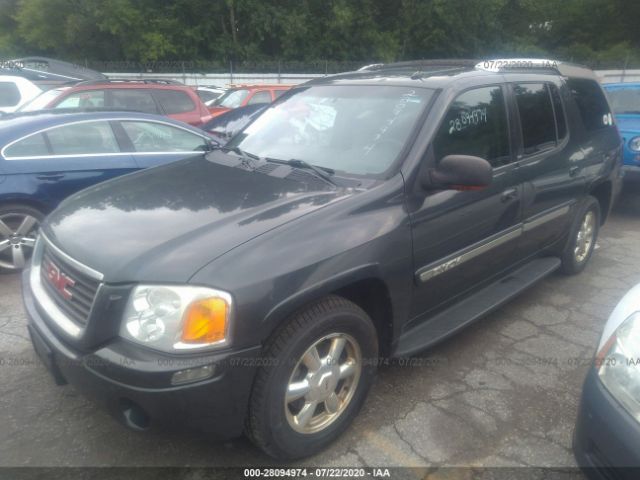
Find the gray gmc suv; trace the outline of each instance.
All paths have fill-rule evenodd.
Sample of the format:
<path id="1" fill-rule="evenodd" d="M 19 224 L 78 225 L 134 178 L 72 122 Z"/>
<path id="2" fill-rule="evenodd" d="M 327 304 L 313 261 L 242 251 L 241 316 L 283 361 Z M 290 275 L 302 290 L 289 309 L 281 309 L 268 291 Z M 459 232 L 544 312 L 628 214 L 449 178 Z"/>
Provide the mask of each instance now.
<path id="1" fill-rule="evenodd" d="M 426 349 L 488 313 L 556 269 L 571 275 L 582 271 L 592 254 L 600 226 L 605 222 L 620 184 L 621 142 L 606 99 L 591 70 L 570 64 L 527 59 L 479 62 L 439 61 L 378 65 L 309 82 L 287 92 L 222 147 L 202 155 L 108 181 L 69 197 L 43 222 L 31 264 L 22 278 L 32 344 L 59 384 L 70 383 L 100 403 L 128 427 L 143 430 L 162 425 L 197 428 L 228 438 L 246 433 L 261 449 L 278 458 L 296 458 L 316 453 L 348 427 L 365 400 L 381 358 L 405 357 Z"/>

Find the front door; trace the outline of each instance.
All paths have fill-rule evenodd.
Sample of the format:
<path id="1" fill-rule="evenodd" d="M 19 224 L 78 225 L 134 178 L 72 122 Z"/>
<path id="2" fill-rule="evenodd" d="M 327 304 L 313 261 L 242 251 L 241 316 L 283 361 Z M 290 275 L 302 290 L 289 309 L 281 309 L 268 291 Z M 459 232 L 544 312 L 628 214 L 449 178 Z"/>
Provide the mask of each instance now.
<path id="1" fill-rule="evenodd" d="M 124 143 L 128 145 L 127 149 L 131 151 L 139 167 L 144 168 L 151 167 L 183 159 L 191 155 L 201 154 L 209 149 L 207 138 L 184 128 L 158 121 L 130 120 L 122 120 L 115 125 Z"/>
<path id="2" fill-rule="evenodd" d="M 494 277 L 511 265 L 521 228 L 521 189 L 518 179 L 517 165 L 513 161 L 504 86 L 494 85 L 470 89 L 457 96 L 451 104 L 435 136 L 426 160 L 435 164 L 446 155 L 456 154 L 473 155 L 487 159 L 493 166 L 493 179 L 491 184 L 482 190 L 470 191 L 447 190 L 427 192 L 421 207 L 410 213 L 414 245 L 415 282 L 412 324 L 420 323 L 456 297 L 475 288 Z"/>

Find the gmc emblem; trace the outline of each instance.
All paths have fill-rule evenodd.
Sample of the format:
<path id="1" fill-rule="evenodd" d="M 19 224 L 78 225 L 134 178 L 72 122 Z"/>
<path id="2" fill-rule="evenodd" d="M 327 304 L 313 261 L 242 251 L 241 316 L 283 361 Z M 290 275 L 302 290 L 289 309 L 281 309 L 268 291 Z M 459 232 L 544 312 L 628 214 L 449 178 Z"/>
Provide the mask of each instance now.
<path id="1" fill-rule="evenodd" d="M 45 266 L 46 276 L 53 287 L 59 292 L 61 296 L 67 300 L 71 299 L 73 295 L 67 288 L 75 285 L 75 281 L 59 270 L 61 269 L 52 262 L 47 260 L 44 266 Z"/>

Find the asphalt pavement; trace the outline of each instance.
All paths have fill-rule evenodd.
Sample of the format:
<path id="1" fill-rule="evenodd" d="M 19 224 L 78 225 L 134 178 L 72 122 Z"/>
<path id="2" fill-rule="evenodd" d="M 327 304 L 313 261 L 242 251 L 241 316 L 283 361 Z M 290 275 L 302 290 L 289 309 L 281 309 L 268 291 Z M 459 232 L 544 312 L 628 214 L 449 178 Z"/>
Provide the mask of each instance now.
<path id="1" fill-rule="evenodd" d="M 601 233 L 594 256 L 584 273 L 571 277 L 554 274 L 496 312 L 433 349 L 402 364 L 383 366 L 364 408 L 349 430 L 324 452 L 294 465 L 336 466 L 493 467 L 501 466 L 574 467 L 571 439 L 583 382 L 607 316 L 625 292 L 640 280 L 640 195 L 628 187 Z M 58 388 L 33 352 L 27 335 L 18 274 L 0 274 L 0 466 L 254 466 L 277 465 L 244 439 L 221 443 L 195 432 L 138 433 L 127 430 L 68 386 Z"/>

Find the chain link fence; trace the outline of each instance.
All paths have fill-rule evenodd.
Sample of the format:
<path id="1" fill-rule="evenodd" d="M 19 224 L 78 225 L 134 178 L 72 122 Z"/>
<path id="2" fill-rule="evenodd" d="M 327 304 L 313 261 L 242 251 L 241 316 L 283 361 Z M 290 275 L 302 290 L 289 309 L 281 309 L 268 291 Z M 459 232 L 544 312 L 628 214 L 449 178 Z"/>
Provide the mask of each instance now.
<path id="1" fill-rule="evenodd" d="M 356 62 L 321 60 L 300 62 L 294 61 L 258 61 L 230 62 L 195 60 L 187 61 L 163 61 L 145 62 L 123 61 L 85 61 L 84 65 L 89 68 L 103 72 L 142 73 L 205 74 L 224 74 L 261 73 L 275 74 L 284 73 L 315 74 L 331 74 L 355 70 L 366 64 L 362 62 Z"/>

